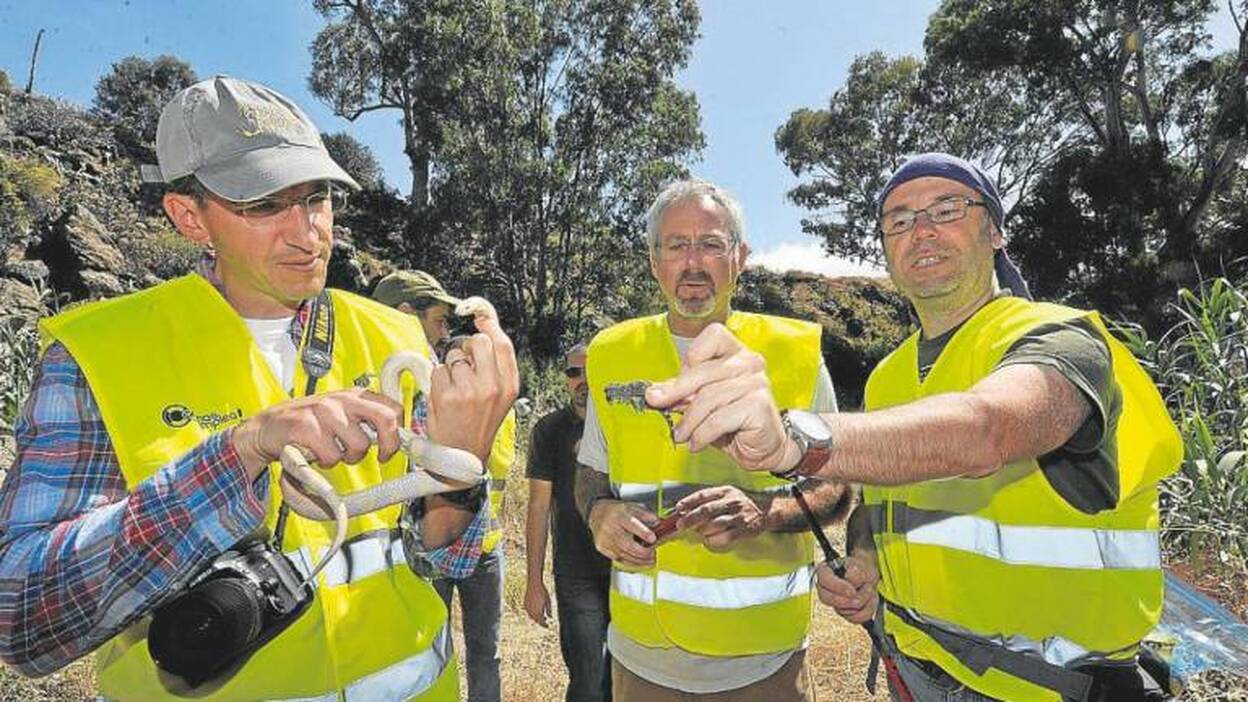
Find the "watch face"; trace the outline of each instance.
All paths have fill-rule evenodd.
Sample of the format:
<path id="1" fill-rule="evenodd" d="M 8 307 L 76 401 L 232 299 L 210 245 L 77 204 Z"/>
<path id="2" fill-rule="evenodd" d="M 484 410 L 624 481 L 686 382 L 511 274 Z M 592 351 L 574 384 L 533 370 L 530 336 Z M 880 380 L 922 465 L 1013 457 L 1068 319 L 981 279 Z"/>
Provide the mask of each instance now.
<path id="1" fill-rule="evenodd" d="M 787 415 L 790 424 L 797 430 L 809 438 L 812 443 L 823 443 L 831 440 L 831 433 L 826 423 L 816 414 L 810 412 L 795 410 L 790 410 Z"/>

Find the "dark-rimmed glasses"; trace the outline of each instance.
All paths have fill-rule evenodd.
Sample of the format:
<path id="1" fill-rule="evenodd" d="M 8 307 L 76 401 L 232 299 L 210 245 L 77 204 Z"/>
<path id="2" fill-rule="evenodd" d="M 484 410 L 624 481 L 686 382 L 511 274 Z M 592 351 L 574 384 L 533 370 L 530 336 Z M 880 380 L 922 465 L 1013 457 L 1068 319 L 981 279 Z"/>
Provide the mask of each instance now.
<path id="1" fill-rule="evenodd" d="M 880 222 L 880 227 L 883 234 L 888 237 L 896 236 L 911 231 L 916 225 L 920 215 L 926 216 L 931 224 L 942 224 L 957 221 L 965 217 L 970 207 L 985 207 L 987 203 L 960 196 L 953 196 L 938 200 L 925 208 L 914 210 L 903 209 L 893 210 L 884 214 Z"/>

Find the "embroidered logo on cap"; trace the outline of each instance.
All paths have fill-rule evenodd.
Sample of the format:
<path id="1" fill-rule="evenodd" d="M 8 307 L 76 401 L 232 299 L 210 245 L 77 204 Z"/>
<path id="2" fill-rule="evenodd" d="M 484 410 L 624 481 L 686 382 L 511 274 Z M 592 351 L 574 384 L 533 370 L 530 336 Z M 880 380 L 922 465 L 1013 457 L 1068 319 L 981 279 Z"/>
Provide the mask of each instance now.
<path id="1" fill-rule="evenodd" d="M 241 135 L 248 138 L 268 134 L 282 138 L 305 137 L 304 125 L 292 112 L 277 105 L 265 104 L 244 104 L 239 106 L 239 117 L 240 121 L 238 130 Z"/>

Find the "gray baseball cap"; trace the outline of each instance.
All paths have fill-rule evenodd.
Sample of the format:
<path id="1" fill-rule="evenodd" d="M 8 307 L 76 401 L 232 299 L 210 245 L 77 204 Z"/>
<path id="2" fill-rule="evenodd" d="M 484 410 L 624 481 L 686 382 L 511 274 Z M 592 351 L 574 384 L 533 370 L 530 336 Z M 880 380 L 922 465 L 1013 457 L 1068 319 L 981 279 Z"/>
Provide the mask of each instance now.
<path id="1" fill-rule="evenodd" d="M 164 107 L 158 123 L 156 149 L 159 167 L 146 166 L 142 169 L 144 181 L 169 183 L 192 174 L 208 189 L 222 198 L 238 202 L 255 200 L 300 183 L 322 180 L 334 181 L 360 191 L 360 186 L 330 157 L 314 124 L 296 104 L 277 92 L 254 82 L 218 75 L 182 90 Z"/>

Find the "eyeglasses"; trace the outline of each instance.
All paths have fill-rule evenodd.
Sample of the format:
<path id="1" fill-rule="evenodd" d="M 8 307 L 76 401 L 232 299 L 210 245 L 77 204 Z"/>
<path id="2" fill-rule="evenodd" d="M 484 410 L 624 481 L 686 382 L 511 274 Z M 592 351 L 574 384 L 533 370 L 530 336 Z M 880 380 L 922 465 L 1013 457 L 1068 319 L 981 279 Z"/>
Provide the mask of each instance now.
<path id="1" fill-rule="evenodd" d="M 964 219 L 970 207 L 986 207 L 986 203 L 963 197 L 951 197 L 937 201 L 925 208 L 916 210 L 895 210 L 887 213 L 881 218 L 880 227 L 884 235 L 890 237 L 906 233 L 915 227 L 920 215 L 926 216 L 931 224 L 948 223 Z"/>
<path id="2" fill-rule="evenodd" d="M 234 214 L 244 218 L 251 224 L 257 225 L 268 224 L 290 214 L 297 205 L 302 205 L 311 220 L 316 221 L 329 216 L 336 210 L 341 211 L 347 204 L 347 191 L 332 184 L 326 184 L 303 196 L 295 197 L 269 197 L 238 203 L 214 196 L 215 200 Z"/>
<path id="3" fill-rule="evenodd" d="M 720 259 L 726 257 L 736 245 L 736 240 L 718 236 L 707 236 L 692 240 L 681 237 L 673 238 L 659 244 L 657 250 L 659 260 L 670 262 L 679 261 L 688 257 L 690 251 L 696 251 L 698 256 L 715 259 Z"/>
<path id="4" fill-rule="evenodd" d="M 564 371 L 565 376 L 570 379 L 581 378 L 584 374 L 584 368 L 580 367 L 566 367 Z"/>

